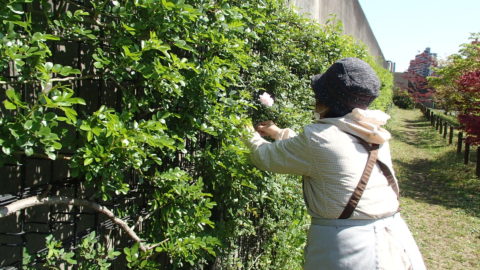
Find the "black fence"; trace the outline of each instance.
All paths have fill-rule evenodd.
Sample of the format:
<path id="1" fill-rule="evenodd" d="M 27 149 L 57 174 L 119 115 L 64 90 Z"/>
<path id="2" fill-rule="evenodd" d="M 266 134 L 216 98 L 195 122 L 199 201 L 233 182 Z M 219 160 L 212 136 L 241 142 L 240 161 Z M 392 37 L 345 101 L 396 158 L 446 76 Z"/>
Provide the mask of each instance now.
<path id="1" fill-rule="evenodd" d="M 124 245 L 130 241 L 112 221 L 99 213 L 82 207 L 55 205 L 53 206 L 40 206 L 18 211 L 16 215 L 12 215 L 2 219 L 0 225 L 0 269 L 23 269 L 23 257 L 26 250 L 30 255 L 41 254 L 46 251 L 45 247 L 45 237 L 51 234 L 57 239 L 61 240 L 66 250 L 75 250 L 81 239 L 93 231 L 97 232 L 97 237 L 104 237 L 109 246 L 117 247 Z M 85 189 L 81 180 L 69 177 L 68 170 L 64 161 L 55 161 L 43 159 L 22 157 L 20 164 L 15 165 L 11 164 L 0 169 L 0 173 L 4 178 L 1 182 L 0 207 L 5 206 L 24 198 L 46 194 L 50 196 L 60 195 L 75 198 L 88 199 L 93 192 Z M 148 191 L 143 187 L 138 185 L 132 173 L 131 178 L 132 191 L 126 195 L 116 197 L 107 203 L 101 203 L 109 209 L 117 209 L 136 208 L 136 216 L 127 216 L 121 218 L 131 224 L 135 223 L 137 218 L 145 215 L 146 203 L 142 196 Z M 114 269 L 124 269 L 121 265 L 114 265 Z M 35 265 L 35 261 L 31 263 Z"/>

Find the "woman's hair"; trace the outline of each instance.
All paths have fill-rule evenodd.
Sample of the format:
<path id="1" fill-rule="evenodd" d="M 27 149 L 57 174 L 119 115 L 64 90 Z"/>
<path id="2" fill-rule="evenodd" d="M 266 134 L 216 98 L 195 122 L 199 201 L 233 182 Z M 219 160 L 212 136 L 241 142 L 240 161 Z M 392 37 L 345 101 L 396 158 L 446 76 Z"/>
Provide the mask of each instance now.
<path id="1" fill-rule="evenodd" d="M 331 110 L 329 110 L 324 116 L 324 118 L 333 118 L 342 117 L 351 112 L 352 111 L 348 112 L 343 111 L 342 113 L 339 113 L 335 111 Z"/>
<path id="2" fill-rule="evenodd" d="M 328 110 L 325 115 L 322 116 L 325 118 L 332 118 L 341 117 L 349 113 L 350 112 L 340 113 L 337 111 L 331 110 L 330 107 L 325 104 L 320 100 L 316 99 L 316 106 L 320 105 L 319 104 L 324 106 L 328 108 Z"/>

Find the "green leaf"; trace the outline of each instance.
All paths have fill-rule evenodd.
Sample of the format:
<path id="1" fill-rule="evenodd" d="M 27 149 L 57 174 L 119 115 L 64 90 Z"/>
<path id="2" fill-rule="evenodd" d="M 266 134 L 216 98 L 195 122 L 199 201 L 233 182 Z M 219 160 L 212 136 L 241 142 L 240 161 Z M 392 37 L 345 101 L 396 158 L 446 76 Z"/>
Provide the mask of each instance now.
<path id="1" fill-rule="evenodd" d="M 60 40 L 60 37 L 54 35 L 48 34 L 44 34 L 45 39 L 50 40 L 56 40 L 56 41 Z"/>
<path id="2" fill-rule="evenodd" d="M 10 155 L 12 151 L 12 149 L 8 147 L 4 146 L 3 145 L 2 150 L 6 155 Z"/>
<path id="3" fill-rule="evenodd" d="M 130 249 L 131 248 L 125 247 L 124 250 L 123 250 L 126 256 L 129 257 L 131 256 Z"/>
<path id="4" fill-rule="evenodd" d="M 9 4 L 8 3 L 7 8 L 9 8 L 13 13 L 21 15 L 22 14 L 24 14 L 24 11 L 23 10 L 19 10 L 17 9 L 13 6 Z"/>
<path id="5" fill-rule="evenodd" d="M 89 14 L 89 12 L 79 9 L 75 11 L 74 14 L 75 17 L 82 16 L 88 16 Z"/>
<path id="6" fill-rule="evenodd" d="M 8 97 L 9 100 L 15 102 L 20 101 L 20 98 L 16 92 L 12 89 L 7 89 L 5 92 L 7 97 Z"/>
<path id="7" fill-rule="evenodd" d="M 61 107 L 60 110 L 61 108 L 64 112 L 66 117 L 72 122 L 76 122 L 77 118 L 77 113 L 74 109 L 66 107 Z"/>
<path id="8" fill-rule="evenodd" d="M 90 124 L 89 126 L 88 122 L 84 121 L 82 121 L 82 123 L 80 127 L 81 130 L 86 131 L 90 131 L 91 129 Z"/>
<path id="9" fill-rule="evenodd" d="M 13 104 L 17 107 L 24 108 L 26 108 L 26 105 L 22 102 L 20 97 L 18 93 L 12 89 L 9 89 L 5 91 L 6 95 L 9 100 Z M 7 106 L 11 107 L 13 106 L 9 105 Z"/>
<path id="10" fill-rule="evenodd" d="M 27 29 L 28 28 L 30 24 L 28 22 L 20 21 L 9 21 L 9 22 L 17 25 L 25 29 Z"/>
<path id="11" fill-rule="evenodd" d="M 51 62 L 46 62 L 44 65 L 45 69 L 48 71 L 50 71 L 53 67 L 53 63 Z"/>
<path id="12" fill-rule="evenodd" d="M 56 160 L 56 154 L 52 152 L 48 152 L 46 153 L 48 157 L 52 160 Z"/>
<path id="13" fill-rule="evenodd" d="M 44 137 L 46 137 L 50 135 L 51 134 L 51 130 L 50 128 L 46 126 L 42 126 L 39 131 L 38 134 Z"/>
<path id="14" fill-rule="evenodd" d="M 4 107 L 8 110 L 14 110 L 18 107 L 16 105 L 7 100 L 5 100 L 3 101 Z"/>
<path id="15" fill-rule="evenodd" d="M 93 162 L 93 158 L 88 158 L 84 160 L 84 166 L 86 166 L 92 163 Z"/>
<path id="16" fill-rule="evenodd" d="M 59 64 L 55 64 L 52 69 L 52 72 L 57 73 L 59 73 L 61 71 L 62 67 L 63 66 Z"/>
<path id="17" fill-rule="evenodd" d="M 25 153 L 28 157 L 29 156 L 33 155 L 34 152 L 32 148 L 25 148 Z"/>
<path id="18" fill-rule="evenodd" d="M 87 134 L 87 141 L 90 142 L 93 138 L 93 133 L 90 131 L 88 131 Z"/>
<path id="19" fill-rule="evenodd" d="M 137 61 L 141 59 L 142 52 L 131 52 L 129 47 L 127 46 L 122 46 L 125 56 L 129 57 L 130 58 L 135 61 Z"/>
<path id="20" fill-rule="evenodd" d="M 102 128 L 98 127 L 94 127 L 92 130 L 93 134 L 97 136 L 101 135 L 100 134 L 103 130 Z"/>
<path id="21" fill-rule="evenodd" d="M 75 69 L 70 66 L 64 66 L 57 72 L 64 76 L 65 76 L 73 74 L 81 74 L 81 71 L 77 69 Z"/>
<path id="22" fill-rule="evenodd" d="M 133 35 L 135 34 L 136 29 L 132 27 L 131 27 L 126 24 L 122 22 L 122 27 L 128 32 Z"/>
<path id="23" fill-rule="evenodd" d="M 257 190 L 257 187 L 252 183 L 248 181 L 244 180 L 242 180 L 241 185 L 247 187 L 248 187 L 254 190 Z"/>
<path id="24" fill-rule="evenodd" d="M 171 10 L 174 6 L 175 8 L 175 4 L 169 1 L 163 0 L 162 1 L 162 3 L 164 7 L 168 10 Z"/>
<path id="25" fill-rule="evenodd" d="M 57 118 L 57 115 L 56 114 L 52 112 L 48 112 L 47 115 L 46 113 L 44 119 L 47 121 L 51 121 L 56 118 Z"/>
<path id="26" fill-rule="evenodd" d="M 54 142 L 52 145 L 54 149 L 59 150 L 62 148 L 62 144 L 58 142 Z"/>
<path id="27" fill-rule="evenodd" d="M 194 49 L 192 47 L 187 44 L 185 40 L 181 40 L 177 39 L 176 41 L 175 39 L 174 45 L 180 48 L 188 51 L 192 51 L 193 53 Z"/>
<path id="28" fill-rule="evenodd" d="M 23 127 L 27 130 L 30 130 L 31 129 L 33 125 L 33 121 L 32 120 L 28 120 L 24 123 Z"/>
<path id="29" fill-rule="evenodd" d="M 84 99 L 80 98 L 76 97 L 78 98 L 71 98 L 67 100 L 71 103 L 74 104 L 86 105 L 86 103 Z"/>

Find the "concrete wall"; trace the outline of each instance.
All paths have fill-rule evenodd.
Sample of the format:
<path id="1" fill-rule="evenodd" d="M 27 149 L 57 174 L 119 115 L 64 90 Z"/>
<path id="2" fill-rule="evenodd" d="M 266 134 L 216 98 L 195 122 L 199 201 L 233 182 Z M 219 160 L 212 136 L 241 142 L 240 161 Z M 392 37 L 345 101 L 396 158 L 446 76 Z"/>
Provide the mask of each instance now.
<path id="1" fill-rule="evenodd" d="M 401 72 L 395 72 L 394 75 L 394 85 L 399 88 L 406 90 L 408 90 L 408 81 L 403 77 L 405 73 Z"/>
<path id="2" fill-rule="evenodd" d="M 335 14 L 337 19 L 343 23 L 345 34 L 352 36 L 366 45 L 372 55 L 378 58 L 379 62 L 383 64 L 384 67 L 388 67 L 380 47 L 364 13 L 358 1 L 359 0 L 290 0 L 290 3 L 296 7 L 300 13 L 302 13 L 316 20 L 321 23 L 325 23 L 329 19 L 331 14 Z"/>

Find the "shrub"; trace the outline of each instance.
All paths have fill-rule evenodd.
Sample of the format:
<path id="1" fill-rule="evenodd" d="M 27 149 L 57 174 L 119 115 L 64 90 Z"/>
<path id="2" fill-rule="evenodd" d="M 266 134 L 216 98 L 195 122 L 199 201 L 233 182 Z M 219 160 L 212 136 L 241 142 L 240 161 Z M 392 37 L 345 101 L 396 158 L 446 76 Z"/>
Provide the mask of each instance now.
<path id="1" fill-rule="evenodd" d="M 393 103 L 400 108 L 407 109 L 413 109 L 415 104 L 412 98 L 408 92 L 409 91 L 407 91 L 403 89 L 396 89 L 394 92 L 393 99 Z"/>

